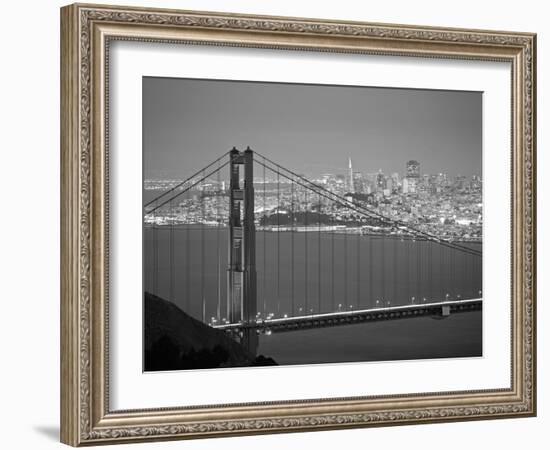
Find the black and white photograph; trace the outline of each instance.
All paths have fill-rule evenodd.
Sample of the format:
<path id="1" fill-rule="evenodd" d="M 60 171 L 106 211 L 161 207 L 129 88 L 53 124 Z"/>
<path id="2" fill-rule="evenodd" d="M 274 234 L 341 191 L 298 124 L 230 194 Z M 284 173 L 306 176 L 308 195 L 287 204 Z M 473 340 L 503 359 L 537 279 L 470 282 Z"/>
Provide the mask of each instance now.
<path id="1" fill-rule="evenodd" d="M 143 121 L 143 231 L 144 371 L 152 371 L 469 357 L 482 357 L 482 247 L 483 241 L 482 92 L 217 80 L 144 77 L 142 81 Z"/>
<path id="2" fill-rule="evenodd" d="M 394 3 L 204 1 L 115 5 L 38 3 L 34 33 L 10 33 L 28 45 L 6 90 L 14 100 L 9 117 L 24 118 L 7 129 L 5 192 L 19 196 L 7 209 L 8 265 L 21 273 L 7 277 L 7 361 L 18 361 L 18 370 L 7 370 L 8 418 L 31 417 L 34 429 L 9 426 L 9 443 L 29 448 L 72 446 L 147 444 L 162 449 L 179 440 L 191 449 L 219 444 L 235 449 L 297 447 L 325 449 L 396 445 L 422 449 L 495 447 L 516 450 L 542 437 L 540 371 L 544 363 L 536 349 L 546 342 L 539 318 L 544 317 L 544 269 L 544 234 L 536 227 L 544 212 L 545 152 L 540 153 L 540 73 L 548 70 L 540 56 L 544 38 L 542 8 L 532 2 L 505 10 L 496 1 L 449 9 L 398 0 Z M 20 15 L 8 14 L 7 32 L 20 21 Z M 60 144 L 57 152 L 47 149 L 47 140 Z"/>

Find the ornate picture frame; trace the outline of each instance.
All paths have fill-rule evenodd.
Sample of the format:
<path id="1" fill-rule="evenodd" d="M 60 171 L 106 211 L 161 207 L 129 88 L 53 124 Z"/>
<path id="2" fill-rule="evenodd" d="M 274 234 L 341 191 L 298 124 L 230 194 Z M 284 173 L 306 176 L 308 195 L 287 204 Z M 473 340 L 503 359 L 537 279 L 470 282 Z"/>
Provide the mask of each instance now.
<path id="1" fill-rule="evenodd" d="M 337 429 L 344 428 L 535 416 L 536 412 L 536 157 L 536 35 L 528 33 L 407 26 L 280 17 L 265 17 L 234 14 L 75 4 L 61 8 L 61 442 L 74 446 L 143 441 Z M 509 388 L 364 396 L 340 398 L 257 402 L 131 410 L 113 410 L 110 406 L 109 373 L 109 222 L 109 148 L 108 69 L 110 44 L 115 41 L 199 44 L 216 46 L 398 56 L 476 61 L 501 61 L 511 64 L 511 229 L 511 384 Z"/>

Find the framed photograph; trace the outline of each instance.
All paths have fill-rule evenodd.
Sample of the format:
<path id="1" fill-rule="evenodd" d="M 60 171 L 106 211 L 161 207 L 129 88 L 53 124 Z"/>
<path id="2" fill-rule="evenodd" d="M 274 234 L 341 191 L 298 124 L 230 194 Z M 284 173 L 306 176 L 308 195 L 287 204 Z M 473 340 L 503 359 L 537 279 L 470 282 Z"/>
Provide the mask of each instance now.
<path id="1" fill-rule="evenodd" d="M 535 288 L 535 131 L 536 35 L 529 33 L 459 29 L 74 4 L 61 9 L 61 160 L 62 164 L 61 333 L 61 441 L 71 445 L 99 444 L 527 416 L 536 415 Z"/>

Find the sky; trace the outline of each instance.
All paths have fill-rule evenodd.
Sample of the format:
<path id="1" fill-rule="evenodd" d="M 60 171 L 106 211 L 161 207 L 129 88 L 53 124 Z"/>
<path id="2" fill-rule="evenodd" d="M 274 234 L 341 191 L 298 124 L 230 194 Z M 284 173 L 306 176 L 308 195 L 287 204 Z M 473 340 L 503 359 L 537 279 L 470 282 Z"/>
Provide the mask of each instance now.
<path id="1" fill-rule="evenodd" d="M 353 162 L 353 170 L 368 173 L 382 171 L 387 174 L 405 172 L 406 162 L 412 159 L 419 161 L 421 174 L 446 172 L 450 175 L 481 175 L 482 147 L 482 92 L 475 92 L 316 85 L 143 77 L 143 127 L 144 179 L 183 179 L 202 168 L 233 147 L 244 150 L 247 146 L 287 168 L 313 178 L 325 173 L 346 173 L 349 157 Z"/>

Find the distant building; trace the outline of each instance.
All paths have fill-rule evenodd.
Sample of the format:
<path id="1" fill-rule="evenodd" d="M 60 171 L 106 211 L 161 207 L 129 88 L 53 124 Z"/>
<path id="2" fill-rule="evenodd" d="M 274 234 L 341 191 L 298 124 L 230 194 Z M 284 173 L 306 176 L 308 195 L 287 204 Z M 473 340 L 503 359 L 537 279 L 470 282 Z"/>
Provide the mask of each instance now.
<path id="1" fill-rule="evenodd" d="M 331 174 L 323 174 L 321 177 L 321 182 L 325 185 L 335 181 L 336 177 L 335 175 Z"/>
<path id="2" fill-rule="evenodd" d="M 407 162 L 406 167 L 406 177 L 409 178 L 419 178 L 420 176 L 420 165 L 418 161 L 414 160 L 411 160 Z"/>
<path id="3" fill-rule="evenodd" d="M 399 173 L 395 172 L 391 174 L 391 178 L 392 178 L 394 184 L 397 185 L 399 184 L 400 180 L 400 178 Z"/>
<path id="4" fill-rule="evenodd" d="M 391 181 L 391 186 L 388 186 L 392 193 L 398 193 L 401 187 L 400 177 L 398 173 L 396 172 L 395 172 L 391 174 L 390 179 L 388 179 L 388 183 L 389 185 Z"/>
<path id="5" fill-rule="evenodd" d="M 420 163 L 415 160 L 409 160 L 406 164 L 406 174 L 403 180 L 403 194 L 413 193 L 417 193 L 419 188 L 420 182 Z"/>
<path id="6" fill-rule="evenodd" d="M 444 188 L 448 186 L 449 184 L 448 175 L 445 173 L 439 173 L 437 176 L 437 183 L 439 187 Z"/>
<path id="7" fill-rule="evenodd" d="M 482 186 L 482 181 L 480 176 L 476 175 L 473 175 L 471 181 L 471 187 L 474 189 L 480 189 Z"/>
<path id="8" fill-rule="evenodd" d="M 457 175 L 455 179 L 455 188 L 462 190 L 466 188 L 468 183 L 466 177 L 461 175 Z"/>
<path id="9" fill-rule="evenodd" d="M 418 187 L 418 179 L 416 178 L 411 178 L 407 177 L 403 179 L 402 187 L 403 191 L 403 194 L 417 193 Z"/>
<path id="10" fill-rule="evenodd" d="M 376 176 L 376 190 L 380 192 L 382 192 L 385 188 L 386 190 L 386 179 L 381 169 L 380 169 Z"/>
<path id="11" fill-rule="evenodd" d="M 354 172 L 353 175 L 353 179 L 354 193 L 364 193 L 365 191 L 365 184 L 363 174 L 360 172 Z"/>
<path id="12" fill-rule="evenodd" d="M 353 193 L 355 192 L 354 181 L 354 176 L 351 158 L 348 158 L 348 169 L 347 186 L 348 192 Z"/>

